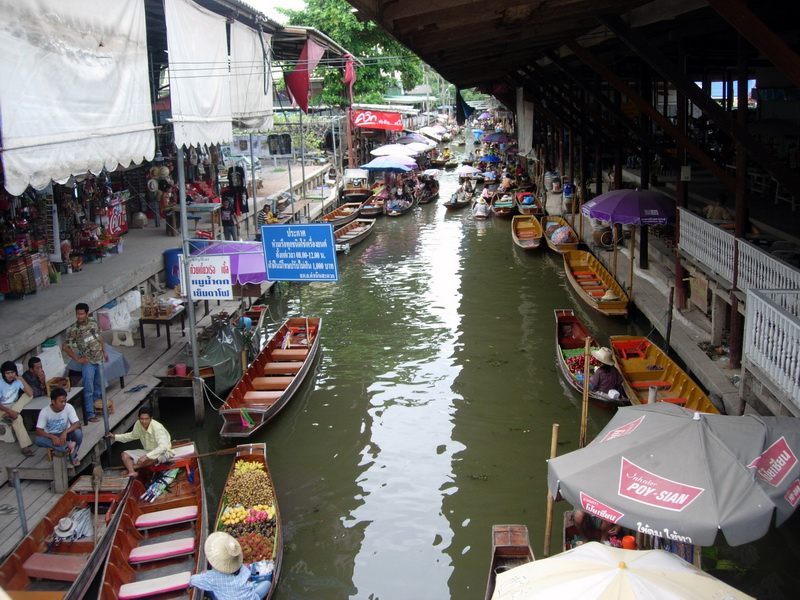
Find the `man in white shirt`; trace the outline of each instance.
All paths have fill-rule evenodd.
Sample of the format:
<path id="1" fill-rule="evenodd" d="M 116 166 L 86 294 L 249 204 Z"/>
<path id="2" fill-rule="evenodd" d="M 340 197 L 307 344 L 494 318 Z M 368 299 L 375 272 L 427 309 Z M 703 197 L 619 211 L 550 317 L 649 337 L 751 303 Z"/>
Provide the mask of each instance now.
<path id="1" fill-rule="evenodd" d="M 50 405 L 41 409 L 37 420 L 35 441 L 36 445 L 57 450 L 68 453 L 70 462 L 76 466 L 80 464 L 78 457 L 78 451 L 83 438 L 81 423 L 73 406 L 67 403 L 67 392 L 62 388 L 54 388 L 50 395 L 51 399 Z"/>

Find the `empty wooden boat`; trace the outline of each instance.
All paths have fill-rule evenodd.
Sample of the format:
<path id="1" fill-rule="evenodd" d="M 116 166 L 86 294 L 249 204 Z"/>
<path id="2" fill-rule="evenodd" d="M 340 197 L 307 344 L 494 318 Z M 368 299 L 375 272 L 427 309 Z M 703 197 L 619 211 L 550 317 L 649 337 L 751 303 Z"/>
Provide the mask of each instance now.
<path id="1" fill-rule="evenodd" d="M 292 398 L 308 374 L 319 347 L 321 318 L 309 318 L 297 317 L 286 320 L 272 336 L 231 392 L 220 410 L 224 422 L 220 433 L 221 437 L 248 437 L 272 419 Z"/>
<path id="2" fill-rule="evenodd" d="M 529 538 L 527 526 L 518 524 L 516 525 L 492 525 L 492 553 L 485 599 L 491 600 L 495 589 L 497 575 L 518 566 L 535 561 Z"/>
<path id="3" fill-rule="evenodd" d="M 335 244 L 335 248 L 337 252 L 349 252 L 351 247 L 365 240 L 372 232 L 375 223 L 375 219 L 361 219 L 359 218 L 339 229 L 334 232 Z"/>
<path id="4" fill-rule="evenodd" d="M 541 245 L 542 235 L 541 225 L 537 217 L 529 215 L 515 215 L 512 220 L 512 239 L 516 245 L 526 250 L 532 250 L 537 248 Z"/>
<path id="5" fill-rule="evenodd" d="M 554 311 L 556 320 L 556 360 L 562 375 L 569 385 L 579 393 L 583 394 L 583 384 L 585 341 L 589 338 L 590 344 L 590 350 L 597 350 L 601 347 L 595 339 L 571 309 L 557 309 Z M 630 401 L 625 397 L 611 398 L 608 394 L 589 390 L 589 400 L 596 405 L 604 407 L 614 407 L 630 405 Z M 590 375 L 598 363 L 594 357 L 590 357 Z"/>
<path id="6" fill-rule="evenodd" d="M 623 377 L 626 394 L 633 404 L 647 404 L 651 386 L 655 389 L 655 401 L 660 402 L 670 402 L 695 411 L 718 414 L 719 412 L 696 382 L 657 346 L 645 337 L 637 336 L 611 336 L 610 341 L 617 367 Z"/>
<path id="7" fill-rule="evenodd" d="M 188 588 L 190 575 L 206 570 L 204 547 L 207 531 L 206 505 L 203 477 L 195 446 L 191 441 L 173 443 L 174 456 L 170 462 L 141 469 L 133 480 L 130 493 L 123 506 L 120 524 L 115 534 L 103 575 L 100 593 L 100 600 L 129 600 L 146 597 L 163 598 L 189 598 L 200 600 L 203 591 Z"/>
<path id="8" fill-rule="evenodd" d="M 589 251 L 571 250 L 563 253 L 565 271 L 570 284 L 582 301 L 586 302 L 593 309 L 606 316 L 627 316 L 628 297 L 607 269 Z"/>
<path id="9" fill-rule="evenodd" d="M 322 216 L 321 221 L 323 223 L 328 223 L 332 224 L 334 229 L 337 229 L 356 219 L 359 215 L 362 203 L 358 202 L 349 202 L 342 205 L 336 209 Z"/>
<path id="10" fill-rule="evenodd" d="M 131 478 L 119 476 L 119 471 L 107 471 L 93 484 L 92 476 L 80 476 L 38 524 L 23 539 L 0 566 L 0 587 L 13 598 L 35 598 L 79 600 L 85 596 L 90 585 L 105 563 L 121 517 L 123 507 L 131 486 Z M 68 523 L 61 519 L 67 519 L 79 526 L 74 534 L 62 527 Z M 98 519 L 94 518 L 95 486 L 98 491 L 97 499 Z"/>
<path id="11" fill-rule="evenodd" d="M 266 444 L 261 443 L 237 445 L 236 455 L 230 469 L 221 495 L 216 517 L 213 524 L 213 530 L 226 532 L 238 539 L 243 547 L 250 547 L 250 551 L 244 554 L 243 562 L 247 565 L 264 560 L 273 561 L 272 583 L 265 600 L 269 600 L 277 586 L 282 559 L 282 527 L 274 484 L 266 459 Z M 257 492 L 242 494 L 242 490 L 257 490 Z M 249 516 L 252 523 L 244 522 Z"/>
<path id="12" fill-rule="evenodd" d="M 556 215 L 546 215 L 541 218 L 541 223 L 546 243 L 553 250 L 560 253 L 577 249 L 579 241 L 577 236 L 574 231 L 564 219 Z"/>
<path id="13" fill-rule="evenodd" d="M 517 191 L 515 194 L 516 207 L 519 214 L 526 215 L 533 215 L 540 217 L 544 215 L 544 210 L 541 202 L 537 196 L 531 191 Z"/>

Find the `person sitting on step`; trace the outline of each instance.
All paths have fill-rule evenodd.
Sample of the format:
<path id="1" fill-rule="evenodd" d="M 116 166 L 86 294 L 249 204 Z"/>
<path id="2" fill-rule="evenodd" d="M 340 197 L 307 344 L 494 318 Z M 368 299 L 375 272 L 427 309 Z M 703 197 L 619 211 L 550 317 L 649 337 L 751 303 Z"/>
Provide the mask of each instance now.
<path id="1" fill-rule="evenodd" d="M 57 387 L 52 390 L 50 396 L 51 400 L 50 405 L 41 409 L 37 421 L 35 442 L 37 446 L 54 449 L 68 454 L 70 462 L 75 466 L 79 465 L 78 452 L 83 439 L 83 435 L 81 423 L 73 406 L 67 403 L 67 390 Z"/>
<path id="2" fill-rule="evenodd" d="M 0 380 L 0 411 L 10 420 L 12 429 L 20 446 L 22 453 L 29 458 L 34 455 L 35 449 L 31 447 L 32 443 L 20 414 L 25 405 L 32 399 L 33 392 L 30 386 L 18 373 L 16 364 L 11 361 L 6 361 L 1 365 L 2 376 Z"/>

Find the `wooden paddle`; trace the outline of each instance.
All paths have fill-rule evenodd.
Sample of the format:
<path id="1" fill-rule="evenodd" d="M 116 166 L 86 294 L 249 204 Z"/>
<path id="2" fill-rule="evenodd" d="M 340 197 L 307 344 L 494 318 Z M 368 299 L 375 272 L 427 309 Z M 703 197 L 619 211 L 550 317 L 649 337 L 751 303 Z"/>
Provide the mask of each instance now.
<path id="1" fill-rule="evenodd" d="M 97 464 L 93 469 L 91 477 L 92 488 L 95 494 L 94 513 L 94 544 L 97 544 L 99 537 L 99 522 L 98 518 L 99 508 L 99 492 L 102 486 L 103 474 L 103 469 L 101 465 Z"/>
<path id="2" fill-rule="evenodd" d="M 217 451 L 199 454 L 192 454 L 180 456 L 180 460 L 184 460 L 188 459 L 206 457 L 216 455 L 221 455 L 230 454 L 234 453 L 238 451 L 238 447 L 234 447 L 230 448 L 224 449 Z M 115 466 L 110 468 L 114 470 L 124 469 L 124 466 Z"/>

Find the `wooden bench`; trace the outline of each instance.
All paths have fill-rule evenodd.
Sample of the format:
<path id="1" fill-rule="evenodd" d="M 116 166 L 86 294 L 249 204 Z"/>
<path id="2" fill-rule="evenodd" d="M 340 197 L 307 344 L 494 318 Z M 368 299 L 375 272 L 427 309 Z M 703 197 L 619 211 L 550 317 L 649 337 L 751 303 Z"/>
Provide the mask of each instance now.
<path id="1" fill-rule="evenodd" d="M 243 400 L 246 405 L 257 404 L 271 404 L 278 400 L 283 395 L 283 391 L 248 391 L 243 395 Z"/>
<path id="2" fill-rule="evenodd" d="M 290 361 L 295 360 L 304 360 L 308 354 L 308 348 L 301 348 L 299 349 L 277 349 L 271 352 L 271 358 L 278 361 L 286 360 Z"/>
<path id="3" fill-rule="evenodd" d="M 148 580 L 125 584 L 120 587 L 118 596 L 120 600 L 131 600 L 160 594 L 164 594 L 187 588 L 189 587 L 189 579 L 192 575 L 191 571 L 186 571 L 175 574 Z"/>
<path id="4" fill-rule="evenodd" d="M 258 391 L 281 390 L 285 390 L 292 382 L 296 378 L 289 376 L 270 376 L 268 377 L 256 377 L 252 379 L 252 386 L 254 390 Z"/>
<path id="5" fill-rule="evenodd" d="M 299 372 L 303 364 L 304 363 L 296 361 L 294 362 L 269 362 L 261 366 L 264 375 L 278 375 L 295 374 Z"/>
<path id="6" fill-rule="evenodd" d="M 194 553 L 195 549 L 195 541 L 193 536 L 180 539 L 140 546 L 131 550 L 128 560 L 134 564 L 154 561 L 186 555 Z"/>
<path id="7" fill-rule="evenodd" d="M 658 388 L 668 388 L 672 387 L 673 383 L 666 381 L 645 381 L 643 382 L 634 382 L 630 384 L 632 388 L 637 389 L 649 388 L 650 386 L 654 386 Z"/>
<path id="8" fill-rule="evenodd" d="M 23 564 L 23 569 L 26 575 L 30 578 L 36 578 L 70 582 L 74 582 L 87 563 L 86 557 L 79 555 L 69 555 L 38 553 L 33 553 Z"/>
<path id="9" fill-rule="evenodd" d="M 665 402 L 679 405 L 683 405 L 687 403 L 688 399 L 684 398 L 659 398 L 658 397 L 657 402 Z"/>
<path id="10" fill-rule="evenodd" d="M 198 509 L 197 505 L 157 511 L 140 515 L 136 520 L 134 524 L 137 529 L 148 529 L 197 520 Z"/>

